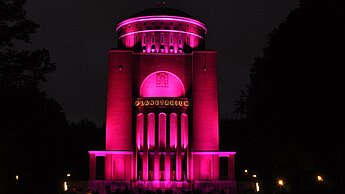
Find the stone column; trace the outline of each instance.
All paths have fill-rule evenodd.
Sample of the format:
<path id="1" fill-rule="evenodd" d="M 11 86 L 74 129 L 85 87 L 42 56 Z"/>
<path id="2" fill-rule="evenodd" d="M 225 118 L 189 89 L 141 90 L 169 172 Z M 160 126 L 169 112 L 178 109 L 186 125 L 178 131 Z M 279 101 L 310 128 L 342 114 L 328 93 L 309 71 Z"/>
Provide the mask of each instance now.
<path id="1" fill-rule="evenodd" d="M 170 118 L 171 114 L 167 114 L 166 119 L 167 123 L 166 128 L 166 149 L 165 160 L 164 158 L 165 164 L 164 169 L 165 175 L 164 179 L 166 180 L 170 180 L 170 149 Z"/>
<path id="2" fill-rule="evenodd" d="M 154 156 L 154 180 L 159 180 L 160 178 L 160 157 L 159 155 L 158 148 L 156 148 Z"/>
<path id="3" fill-rule="evenodd" d="M 156 113 L 155 116 L 155 146 L 154 151 L 155 151 L 153 159 L 154 160 L 153 163 L 154 166 L 153 167 L 154 173 L 153 171 L 154 180 L 159 180 L 160 171 L 159 166 L 160 162 L 159 155 L 159 123 L 160 122 L 159 118 L 159 114 Z"/>
<path id="4" fill-rule="evenodd" d="M 178 138 L 176 154 L 176 180 L 179 181 L 181 180 L 182 172 L 182 165 L 181 148 L 181 114 L 179 113 L 177 118 L 178 122 Z"/>

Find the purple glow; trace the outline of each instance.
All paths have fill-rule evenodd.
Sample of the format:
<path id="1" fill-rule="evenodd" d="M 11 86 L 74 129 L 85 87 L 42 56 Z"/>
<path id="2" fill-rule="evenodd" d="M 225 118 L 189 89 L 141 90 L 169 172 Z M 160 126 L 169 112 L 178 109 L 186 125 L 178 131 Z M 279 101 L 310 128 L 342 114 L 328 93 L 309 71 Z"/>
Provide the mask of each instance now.
<path id="1" fill-rule="evenodd" d="M 177 126 L 178 128 L 177 123 L 177 114 L 175 113 L 171 113 L 170 116 L 170 148 L 176 148 L 177 146 Z"/>
<path id="2" fill-rule="evenodd" d="M 235 152 L 219 151 L 218 85 L 217 66 L 217 51 L 210 49 L 205 50 L 205 35 L 207 31 L 206 25 L 200 21 L 186 17 L 161 15 L 159 16 L 146 16 L 130 18 L 121 22 L 116 26 L 118 47 L 109 51 L 109 59 L 106 134 L 106 151 L 89 151 L 89 174 L 91 182 L 102 187 L 101 193 L 105 193 L 104 183 L 115 183 L 122 188 L 126 187 L 147 189 L 158 188 L 162 189 L 175 188 L 202 188 L 204 183 L 209 183 L 216 187 L 220 186 L 217 181 L 229 183 L 229 181 L 220 180 L 220 157 L 228 157 L 228 180 L 235 182 Z M 99 156 L 104 156 L 104 180 L 99 180 L 96 174 Z M 111 186 L 111 190 L 115 189 Z"/>
<path id="3" fill-rule="evenodd" d="M 147 138 L 147 142 L 149 150 L 151 148 L 153 149 L 155 145 L 155 114 L 153 113 L 149 113 L 148 115 L 147 130 L 148 128 Z"/>
<path id="4" fill-rule="evenodd" d="M 137 113 L 136 129 L 136 139 L 137 147 L 139 150 L 143 147 L 144 143 L 143 139 L 144 135 L 144 115 L 143 113 L 139 113 L 138 115 Z"/>
<path id="5" fill-rule="evenodd" d="M 143 97 L 180 97 L 184 96 L 185 92 L 185 90 L 182 81 L 174 74 L 170 72 L 166 71 L 157 71 L 153 73 L 152 73 L 145 78 L 141 85 L 140 90 L 140 96 Z"/>
<path id="6" fill-rule="evenodd" d="M 192 155 L 218 155 L 220 157 L 227 157 L 231 155 L 235 155 L 237 153 L 235 152 L 231 152 L 215 151 L 205 151 L 201 152 L 191 152 Z"/>
<path id="7" fill-rule="evenodd" d="M 201 157 L 200 166 L 200 175 L 201 179 L 208 179 L 208 180 L 212 179 L 212 167 L 211 158 L 207 157 L 203 157 L 202 159 Z"/>
<path id="8" fill-rule="evenodd" d="M 95 154 L 96 158 L 98 156 L 105 156 L 106 154 L 119 155 L 128 154 L 132 155 L 134 153 L 131 151 L 90 151 L 87 153 L 91 154 Z"/>
<path id="9" fill-rule="evenodd" d="M 206 25 L 200 21 L 189 18 L 177 16 L 157 15 L 159 16 L 146 16 L 131 18 L 123 21 L 118 24 L 116 28 L 116 31 L 118 31 L 118 29 L 125 25 L 136 22 L 141 22 L 157 20 L 162 21 L 170 21 L 187 22 L 196 25 L 204 29 L 206 35 L 207 30 Z"/>

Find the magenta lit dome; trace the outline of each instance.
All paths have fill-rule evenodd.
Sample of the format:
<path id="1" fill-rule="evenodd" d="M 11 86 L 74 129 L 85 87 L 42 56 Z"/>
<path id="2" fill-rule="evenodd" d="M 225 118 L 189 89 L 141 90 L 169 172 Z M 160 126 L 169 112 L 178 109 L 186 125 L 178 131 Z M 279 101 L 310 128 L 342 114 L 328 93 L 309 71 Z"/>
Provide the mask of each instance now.
<path id="1" fill-rule="evenodd" d="M 124 49 L 132 49 L 136 52 L 151 54 L 160 53 L 168 54 L 188 53 L 194 50 L 204 49 L 205 45 L 205 36 L 207 29 L 205 24 L 186 13 L 177 9 L 167 8 L 153 8 L 140 11 L 134 14 L 129 18 L 122 21 L 117 25 L 116 29 L 118 37 L 118 47 Z"/>

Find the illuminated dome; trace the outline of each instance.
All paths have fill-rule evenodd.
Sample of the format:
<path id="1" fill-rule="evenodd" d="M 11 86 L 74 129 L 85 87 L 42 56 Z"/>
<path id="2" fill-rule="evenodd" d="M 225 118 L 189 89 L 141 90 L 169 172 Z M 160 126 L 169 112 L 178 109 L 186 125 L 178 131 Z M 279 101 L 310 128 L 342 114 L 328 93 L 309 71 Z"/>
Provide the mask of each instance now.
<path id="1" fill-rule="evenodd" d="M 158 53 L 162 54 L 166 54 L 189 53 L 194 50 L 202 50 L 205 46 L 205 36 L 207 29 L 205 24 L 186 13 L 177 9 L 167 8 L 152 8 L 140 11 L 128 18 L 122 21 L 117 25 L 116 29 L 118 37 L 118 48 L 127 49 L 131 49 L 135 52 L 150 54 L 154 54 Z"/>

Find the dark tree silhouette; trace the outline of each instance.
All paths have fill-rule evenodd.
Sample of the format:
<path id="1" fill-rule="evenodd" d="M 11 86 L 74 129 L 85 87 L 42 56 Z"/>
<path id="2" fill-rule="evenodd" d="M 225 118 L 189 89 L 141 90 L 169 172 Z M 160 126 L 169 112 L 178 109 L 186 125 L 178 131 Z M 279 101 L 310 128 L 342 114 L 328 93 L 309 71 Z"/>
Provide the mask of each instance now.
<path id="1" fill-rule="evenodd" d="M 343 101 L 341 92 L 342 84 L 341 80 L 342 74 L 341 67 L 344 62 L 344 46 L 345 40 L 344 21 L 344 6 L 339 1 L 333 0 L 328 1 L 308 0 L 300 2 L 300 7 L 292 11 L 288 16 L 268 37 L 268 45 L 264 50 L 262 56 L 255 59 L 250 75 L 250 84 L 238 101 L 237 112 L 243 117 L 242 121 L 249 128 L 248 138 L 253 139 L 252 146 L 252 151 L 246 154 L 254 156 L 251 160 L 252 165 L 259 168 L 266 183 L 261 189 L 265 192 L 277 190 L 275 182 L 279 176 L 284 176 L 289 182 L 285 188 L 291 193 L 301 193 L 316 192 L 317 187 L 315 179 L 317 172 L 329 178 L 324 185 L 330 193 L 344 193 L 344 188 L 341 188 L 341 173 L 344 173 L 344 167 L 339 164 L 344 163 L 344 145 L 339 127 L 340 114 L 344 110 L 340 106 Z"/>
<path id="2" fill-rule="evenodd" d="M 28 193 L 46 193 L 46 189 L 51 188 L 55 183 L 57 175 L 60 169 L 60 158 L 63 152 L 60 148 L 62 130 L 66 128 L 67 124 L 64 113 L 61 107 L 54 99 L 50 98 L 39 88 L 39 84 L 46 81 L 46 75 L 55 71 L 55 65 L 51 60 L 48 51 L 44 49 L 30 50 L 26 50 L 21 47 L 30 42 L 30 35 L 35 32 L 39 25 L 30 20 L 26 19 L 24 6 L 25 0 L 0 0 L 0 89 L 1 93 L 0 98 L 0 107 L 1 119 L 0 124 L 1 130 L 0 153 L 0 193 L 19 193 L 22 191 Z M 19 175 L 19 181 L 14 180 L 15 175 Z"/>
<path id="3" fill-rule="evenodd" d="M 49 52 L 44 49 L 40 49 L 33 51 L 24 50 L 17 47 L 16 42 L 21 41 L 26 43 L 30 43 L 30 34 L 35 33 L 39 25 L 30 20 L 26 19 L 25 15 L 26 13 L 23 7 L 25 0 L 0 0 L 0 59 L 1 63 L 0 70 L 0 77 L 2 86 L 6 86 L 18 88 L 31 87 L 38 87 L 39 82 L 46 81 L 46 75 L 54 71 L 56 66 L 50 60 Z"/>
<path id="4" fill-rule="evenodd" d="M 88 172 L 89 164 L 88 162 L 89 158 L 88 151 L 93 150 L 105 150 L 105 125 L 101 126 L 97 126 L 94 122 L 86 118 L 84 118 L 77 122 L 69 122 L 68 130 L 65 136 L 65 147 L 64 166 L 69 172 L 73 174 L 73 179 L 78 180 L 88 180 Z"/>
<path id="5" fill-rule="evenodd" d="M 53 193 L 62 193 L 62 181 L 65 177 L 67 172 L 72 174 L 74 180 L 78 179 L 87 180 L 88 176 L 88 150 L 104 149 L 105 141 L 104 126 L 98 127 L 91 121 L 85 118 L 78 122 L 68 122 L 62 108 L 55 99 L 51 98 L 40 88 L 40 84 L 47 80 L 47 75 L 55 71 L 55 66 L 50 57 L 49 52 L 45 49 L 28 50 L 23 48 L 30 43 L 30 35 L 36 32 L 39 25 L 26 18 L 25 0 L 0 0 L 0 109 L 0 127 L 1 131 L 0 150 L 0 193 Z M 15 175 L 19 175 L 19 180 L 15 180 Z"/>

